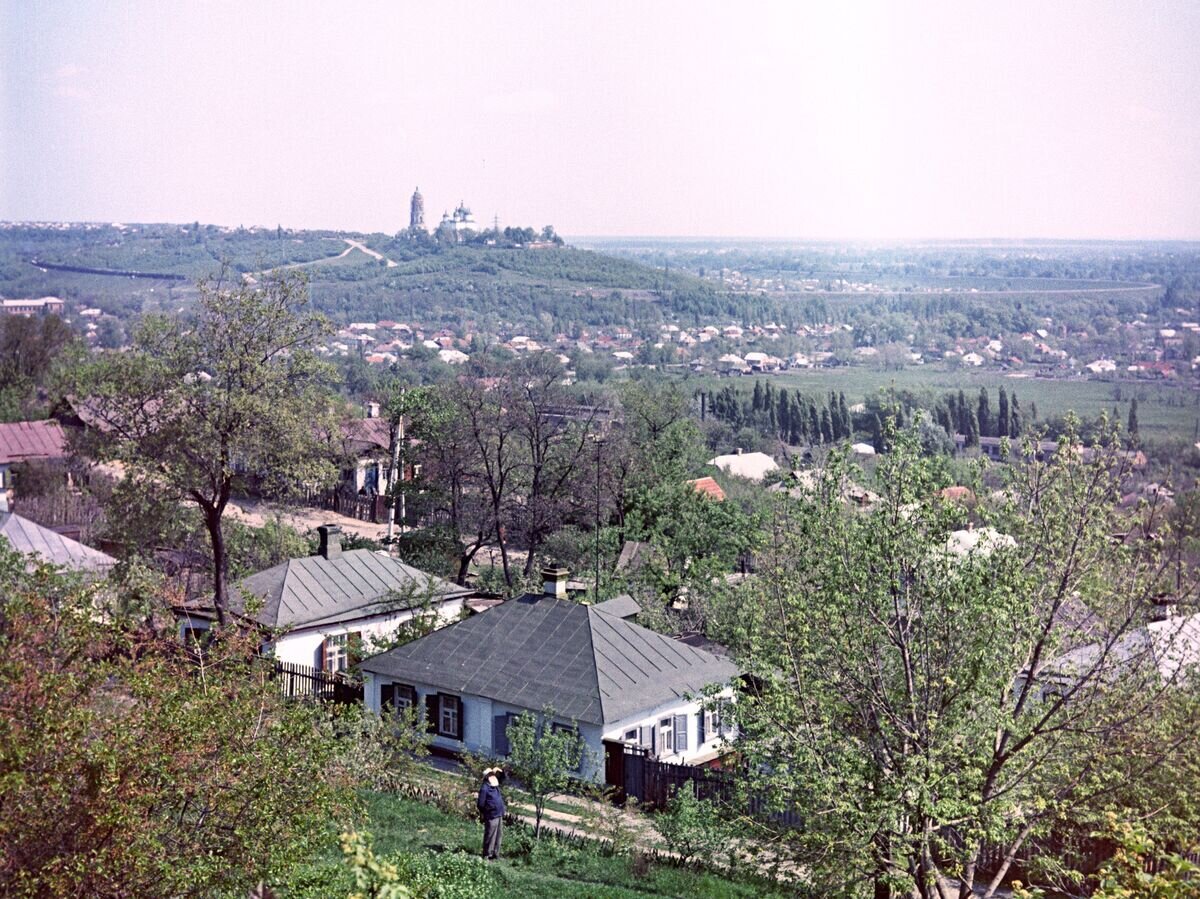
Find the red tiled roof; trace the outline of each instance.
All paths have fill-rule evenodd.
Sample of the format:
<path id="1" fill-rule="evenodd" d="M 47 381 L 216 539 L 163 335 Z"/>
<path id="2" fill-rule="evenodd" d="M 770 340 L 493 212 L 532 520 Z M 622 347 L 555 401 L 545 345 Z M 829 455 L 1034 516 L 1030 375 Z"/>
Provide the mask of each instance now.
<path id="1" fill-rule="evenodd" d="M 726 497 L 724 492 L 718 483 L 710 476 L 692 480 L 686 482 L 698 492 L 719 501 L 723 501 Z"/>
<path id="2" fill-rule="evenodd" d="M 44 421 L 28 421 L 8 423 L 0 423 L 0 464 L 7 464 L 26 460 L 62 458 L 66 456 L 66 436 L 58 422 L 51 420 Z"/>

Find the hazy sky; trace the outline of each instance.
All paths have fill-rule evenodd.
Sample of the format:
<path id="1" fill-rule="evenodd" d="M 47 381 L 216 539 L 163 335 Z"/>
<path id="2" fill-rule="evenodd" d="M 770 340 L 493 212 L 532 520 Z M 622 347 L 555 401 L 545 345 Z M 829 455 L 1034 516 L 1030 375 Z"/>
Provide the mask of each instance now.
<path id="1" fill-rule="evenodd" d="M 498 2 L 413 3 L 95 2 L 0 0 L 0 219 L 205 222 L 394 231 L 407 225 L 409 195 L 419 184 L 431 223 L 463 199 L 481 221 L 556 226 L 564 234 L 838 237 L 1200 237 L 1200 2 L 941 2 L 819 3 Z"/>

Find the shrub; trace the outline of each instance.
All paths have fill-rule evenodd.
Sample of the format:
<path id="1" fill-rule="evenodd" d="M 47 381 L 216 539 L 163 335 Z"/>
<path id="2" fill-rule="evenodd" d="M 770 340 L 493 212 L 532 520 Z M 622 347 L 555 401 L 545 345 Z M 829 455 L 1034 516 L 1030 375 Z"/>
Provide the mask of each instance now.
<path id="1" fill-rule="evenodd" d="M 712 859 L 729 847 L 730 836 L 714 805 L 707 800 L 697 799 L 692 788 L 688 785 L 681 789 L 677 789 L 668 801 L 666 808 L 653 817 L 653 823 L 671 851 L 677 854 L 684 863 L 698 857 Z"/>
<path id="2" fill-rule="evenodd" d="M 400 710 L 388 709 L 378 715 L 358 705 L 341 708 L 337 722 L 342 747 L 338 760 L 338 768 L 355 787 L 393 793 L 412 783 L 421 759 L 427 756 L 432 739 L 415 708 Z"/>

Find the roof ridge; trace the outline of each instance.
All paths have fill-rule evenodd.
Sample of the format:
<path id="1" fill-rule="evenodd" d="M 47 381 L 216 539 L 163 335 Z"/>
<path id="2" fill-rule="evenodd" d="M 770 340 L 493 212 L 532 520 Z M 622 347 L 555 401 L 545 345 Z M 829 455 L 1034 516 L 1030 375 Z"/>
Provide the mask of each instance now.
<path id="1" fill-rule="evenodd" d="M 589 650 L 592 662 L 590 669 L 590 682 L 588 686 L 592 691 L 600 708 L 602 722 L 608 721 L 608 710 L 604 693 L 601 689 L 599 671 L 600 661 L 598 657 L 596 643 L 594 636 L 595 616 L 604 614 L 596 611 L 595 606 L 588 604 L 579 604 L 584 610 L 588 624 L 586 631 Z"/>

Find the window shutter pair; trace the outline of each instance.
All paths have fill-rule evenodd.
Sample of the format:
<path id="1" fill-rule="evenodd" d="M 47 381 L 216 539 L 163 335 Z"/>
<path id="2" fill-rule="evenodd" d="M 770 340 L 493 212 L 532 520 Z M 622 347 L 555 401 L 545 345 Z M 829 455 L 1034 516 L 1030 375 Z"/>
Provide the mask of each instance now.
<path id="1" fill-rule="evenodd" d="M 674 747 L 674 752 L 678 753 L 688 751 L 688 717 L 686 714 L 674 716 L 673 727 Z"/>

